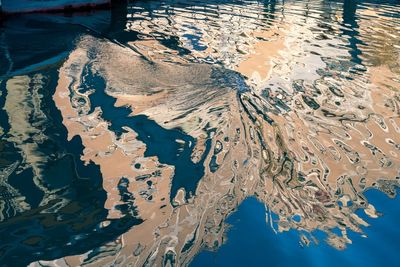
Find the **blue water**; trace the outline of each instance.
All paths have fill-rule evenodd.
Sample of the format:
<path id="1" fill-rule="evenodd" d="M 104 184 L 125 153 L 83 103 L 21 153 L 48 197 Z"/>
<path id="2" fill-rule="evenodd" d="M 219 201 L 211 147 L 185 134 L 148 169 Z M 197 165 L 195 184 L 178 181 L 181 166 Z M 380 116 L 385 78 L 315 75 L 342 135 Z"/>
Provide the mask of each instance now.
<path id="1" fill-rule="evenodd" d="M 380 191 L 370 190 L 365 194 L 375 208 L 384 215 L 376 219 L 371 219 L 361 211 L 356 213 L 372 226 L 362 228 L 369 238 L 364 238 L 359 234 L 350 232 L 349 237 L 353 242 L 345 250 L 340 251 L 323 242 L 324 235 L 322 232 L 314 233 L 321 241 L 318 245 L 311 243 L 309 247 L 301 247 L 298 231 L 292 230 L 288 232 L 275 234 L 265 219 L 266 210 L 264 205 L 252 197 L 245 200 L 233 214 L 226 221 L 233 226 L 227 233 L 227 241 L 215 252 L 205 251 L 196 256 L 190 267 L 215 266 L 322 266 L 326 267 L 349 266 L 400 266 L 399 252 L 400 230 L 398 223 L 400 219 L 400 198 L 390 199 Z"/>

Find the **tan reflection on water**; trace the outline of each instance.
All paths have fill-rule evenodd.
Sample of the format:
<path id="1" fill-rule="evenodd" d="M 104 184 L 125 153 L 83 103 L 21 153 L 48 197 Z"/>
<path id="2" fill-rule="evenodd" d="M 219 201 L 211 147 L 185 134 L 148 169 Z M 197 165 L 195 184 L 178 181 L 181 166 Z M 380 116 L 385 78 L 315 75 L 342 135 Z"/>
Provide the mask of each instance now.
<path id="1" fill-rule="evenodd" d="M 240 22 L 247 29 L 229 37 L 236 40 L 235 45 L 221 49 L 217 31 L 192 22 L 206 33 L 203 42 L 209 44 L 208 49 L 181 57 L 154 39 L 130 43 L 142 56 L 128 48 L 91 37 L 82 37 L 60 71 L 60 77 L 54 100 L 61 112 L 70 137 L 81 136 L 85 149 L 81 160 L 98 164 L 103 175 L 103 186 L 108 195 L 105 206 L 109 211 L 109 219 L 122 216 L 115 207 L 121 202 L 117 187 L 122 176 L 129 179 L 129 191 L 133 194 L 139 217 L 145 221 L 95 253 L 67 257 L 47 264 L 76 266 L 81 264 L 134 266 L 166 264 L 167 257 L 173 257 L 176 265 L 187 265 L 195 254 L 203 248 L 216 249 L 224 242 L 225 218 L 248 196 L 254 195 L 267 206 L 269 211 L 279 215 L 279 220 L 269 222 L 276 231 L 299 229 L 311 233 L 300 237 L 303 243 L 316 242 L 312 234 L 313 230 L 320 229 L 328 234 L 328 243 L 341 250 L 352 242 L 347 236 L 348 229 L 363 234 L 360 226 L 368 224 L 353 212 L 361 207 L 373 219 L 379 215 L 362 193 L 369 188 L 378 188 L 394 198 L 394 186 L 399 186 L 400 120 L 399 65 L 389 57 L 377 58 L 360 45 L 367 68 L 353 64 L 344 69 L 334 66 L 340 60 L 349 61 L 348 51 L 344 49 L 346 39 L 338 37 L 341 28 L 334 28 L 330 39 L 319 38 L 313 31 L 320 18 L 310 16 L 305 22 L 302 15 L 287 12 L 284 22 L 276 19 L 274 27 L 259 28 L 250 17 Z M 118 139 L 102 116 L 100 107 L 91 114 L 89 97 L 79 91 L 83 68 L 88 66 L 107 80 L 106 92 L 117 99 L 117 106 L 131 106 L 133 115 L 144 114 L 167 129 L 178 127 L 198 140 L 191 159 L 196 163 L 205 151 L 206 127 L 208 123 L 217 130 L 212 137 L 212 150 L 223 148 L 216 158 L 220 168 L 213 172 L 208 168 L 213 152 L 207 155 L 204 165 L 205 174 L 200 181 L 195 194 L 187 203 L 181 190 L 176 197 L 177 207 L 170 205 L 169 198 L 174 166 L 161 165 L 156 157 L 144 157 L 145 145 L 136 139 L 137 134 L 130 128 Z M 148 34 L 151 30 L 147 20 L 131 21 L 129 26 Z M 150 177 L 151 187 L 134 177 L 160 170 L 159 178 Z M 202 61 L 211 54 L 224 64 L 214 65 Z M 241 74 L 247 78 L 247 90 L 239 91 Z M 170 25 L 157 21 L 159 30 L 171 31 Z M 365 35 L 365 43 L 374 43 L 374 35 Z M 178 23 L 173 28 L 179 37 L 182 25 Z M 342 231 L 341 237 L 332 232 L 335 227 Z M 230 25 L 229 20 L 217 19 L 218 23 Z M 340 20 L 340 13 L 331 18 L 335 23 Z M 88 52 L 95 53 L 95 60 L 89 58 Z M 300 215 L 301 221 L 294 220 L 293 215 Z M 361 28 L 366 25 L 362 19 L 358 22 Z M 390 36 L 399 34 L 388 29 Z M 373 11 L 367 10 L 366 15 L 374 15 Z M 376 19 L 376 28 L 383 21 Z M 133 168 L 139 162 L 143 168 Z M 312 109 L 316 102 L 320 107 Z M 324 70 L 330 75 L 321 75 Z"/>
<path id="2" fill-rule="evenodd" d="M 0 221 L 14 216 L 18 213 L 32 209 L 29 204 L 25 202 L 25 196 L 9 184 L 8 177 L 13 173 L 21 173 L 28 168 L 32 168 L 33 172 L 33 181 L 38 188 L 43 192 L 44 196 L 40 205 L 44 206 L 57 197 L 56 193 L 58 189 L 51 189 L 43 178 L 43 162 L 47 161 L 50 156 L 40 152 L 38 145 L 41 144 L 48 138 L 44 133 L 45 125 L 47 118 L 41 108 L 42 100 L 43 96 L 38 91 L 43 88 L 46 81 L 44 76 L 37 74 L 31 77 L 26 75 L 19 76 L 15 76 L 8 80 L 6 84 L 6 94 L 4 109 L 8 116 L 10 127 L 7 138 L 7 140 L 13 143 L 16 147 L 20 149 L 22 157 L 22 161 L 16 161 L 0 172 L 0 186 L 6 188 L 9 193 L 16 197 L 8 198 L 2 198 L 0 201 Z M 59 203 L 51 208 L 42 210 L 42 213 L 55 212 L 67 204 L 69 200 L 62 198 Z M 35 118 L 35 123 L 32 123 L 32 118 Z"/>
<path id="3" fill-rule="evenodd" d="M 78 97 L 78 86 L 73 82 L 88 61 L 83 48 L 98 47 L 105 51 L 104 55 L 117 54 L 134 66 L 140 65 L 140 58 L 132 54 L 130 50 L 121 48 L 113 44 L 98 41 L 92 38 L 86 38 L 81 41 L 82 47 L 78 47 L 71 55 L 60 72 L 60 81 L 54 97 L 57 106 L 61 111 L 71 139 L 75 135 L 80 135 L 85 148 L 82 160 L 94 162 L 99 165 L 103 174 L 103 185 L 108 194 L 106 206 L 110 211 L 109 217 L 114 218 L 120 215 L 113 207 L 119 203 L 119 195 L 117 187 L 120 178 L 125 177 L 130 180 L 129 191 L 134 194 L 140 217 L 145 221 L 122 236 L 120 241 L 124 248 L 114 246 L 114 253 L 122 253 L 122 262 L 141 265 L 145 263 L 160 262 L 164 253 L 173 253 L 181 257 L 182 263 L 188 262 L 203 244 L 208 244 L 211 248 L 222 243 L 222 236 L 224 229 L 221 225 L 228 213 L 232 211 L 244 197 L 246 192 L 251 192 L 257 179 L 246 181 L 245 176 L 236 178 L 237 173 L 232 168 L 255 177 L 257 172 L 251 174 L 254 164 L 243 166 L 233 164 L 234 159 L 243 163 L 241 152 L 247 150 L 246 145 L 239 136 L 224 144 L 224 148 L 219 157 L 224 157 L 229 164 L 223 165 L 215 174 L 209 173 L 199 184 L 196 197 L 186 204 L 181 190 L 175 198 L 180 205 L 174 209 L 169 202 L 170 185 L 174 166 L 160 166 L 156 158 L 143 158 L 144 144 L 136 140 L 134 131 L 129 130 L 130 136 L 124 136 L 117 140 L 112 132 L 107 130 L 107 123 L 102 120 L 100 110 L 87 114 L 88 107 L 75 107 L 74 96 Z M 118 98 L 118 104 L 131 104 L 144 99 L 148 100 L 145 113 L 155 119 L 163 121 L 165 115 L 173 116 L 180 111 L 173 109 L 172 98 L 179 104 L 186 97 L 190 97 L 188 90 L 197 95 L 206 77 L 210 75 L 209 66 L 203 65 L 196 74 L 201 83 L 194 82 L 183 90 L 175 88 L 177 84 L 170 84 L 164 80 L 160 80 L 165 87 L 171 86 L 167 92 L 161 93 L 164 97 L 136 97 L 125 92 L 119 95 L 114 92 L 113 95 Z M 183 128 L 201 140 L 203 134 L 197 124 L 190 125 L 189 121 L 200 121 L 194 115 L 203 116 L 204 121 L 210 114 L 205 113 L 210 109 L 219 105 L 226 107 L 230 103 L 229 111 L 223 114 L 229 118 L 219 118 L 222 122 L 218 123 L 215 116 L 215 126 L 224 127 L 215 136 L 216 140 L 237 134 L 237 127 L 244 131 L 242 124 L 236 114 L 240 114 L 235 91 L 219 88 L 223 93 L 217 91 L 214 100 L 199 108 L 201 112 L 190 114 Z M 150 173 L 158 170 L 162 171 L 159 177 L 149 179 L 153 181 L 151 190 L 152 200 L 148 201 L 139 196 L 139 192 L 148 189 L 146 182 L 134 180 L 137 175 Z M 178 71 L 160 63 L 160 68 L 168 68 L 171 81 L 180 81 L 172 78 L 182 77 L 184 70 Z M 192 239 L 195 240 L 193 247 L 185 253 L 180 253 L 184 245 Z M 205 151 L 200 141 L 192 159 L 196 161 L 196 154 Z M 113 258 L 105 258 L 95 263 L 102 266 Z M 72 265 L 79 259 L 67 256 L 66 261 Z M 173 94 L 169 100 L 171 110 L 167 114 L 168 94 Z M 139 170 L 134 169 L 133 165 L 140 162 L 143 167 Z M 158 113 L 151 112 L 154 107 L 159 107 Z M 106 64 L 111 68 L 105 72 L 113 70 L 115 66 Z M 106 250 L 110 253 L 111 248 L 107 246 Z M 86 260 L 84 255 L 79 260 Z M 112 76 L 107 81 L 113 81 Z M 179 124 L 179 120 L 173 124 Z"/>

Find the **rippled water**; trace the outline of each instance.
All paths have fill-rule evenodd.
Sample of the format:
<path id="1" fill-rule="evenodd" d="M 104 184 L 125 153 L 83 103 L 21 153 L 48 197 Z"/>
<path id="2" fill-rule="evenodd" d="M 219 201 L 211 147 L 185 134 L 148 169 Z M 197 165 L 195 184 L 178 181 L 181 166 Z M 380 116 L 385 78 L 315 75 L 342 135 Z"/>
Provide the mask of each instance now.
<path id="1" fill-rule="evenodd" d="M 245 199 L 244 208 L 255 221 L 254 230 L 265 236 L 265 226 L 274 237 L 260 238 L 258 254 L 276 244 L 275 257 L 283 247 L 292 250 L 300 256 L 297 245 L 307 251 L 308 261 L 298 263 L 321 266 L 322 260 L 309 261 L 313 255 L 329 255 L 333 249 L 339 263 L 350 264 L 349 255 L 360 256 L 360 251 L 395 262 L 395 253 L 370 252 L 362 237 L 393 249 L 394 243 L 383 234 L 367 236 L 367 229 L 389 234 L 398 216 L 385 219 L 365 192 L 379 190 L 386 194 L 385 206 L 397 205 L 396 193 L 400 179 L 400 3 L 396 1 L 223 1 L 137 1 L 117 4 L 109 11 L 69 14 L 32 14 L 7 18 L 0 28 L 0 142 L 0 266 L 76 266 L 80 265 L 165 266 L 228 264 L 228 260 L 209 262 L 201 252 L 207 250 L 226 252 L 229 247 L 229 217 Z M 367 262 L 353 261 L 352 266 L 377 264 L 372 260 Z M 235 250 L 252 253 L 238 242 Z M 249 266 L 266 264 L 252 260 Z M 238 235 L 247 236 L 246 229 Z"/>

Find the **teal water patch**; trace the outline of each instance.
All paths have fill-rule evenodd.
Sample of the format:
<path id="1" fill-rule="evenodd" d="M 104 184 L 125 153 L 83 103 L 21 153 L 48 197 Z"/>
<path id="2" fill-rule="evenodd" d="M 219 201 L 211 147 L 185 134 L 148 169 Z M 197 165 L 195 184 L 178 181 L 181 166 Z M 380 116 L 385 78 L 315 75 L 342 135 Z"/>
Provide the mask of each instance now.
<path id="1" fill-rule="evenodd" d="M 383 216 L 376 219 L 369 218 L 361 211 L 357 213 L 372 226 L 362 228 L 369 238 L 364 238 L 359 233 L 349 232 L 349 238 L 354 242 L 341 252 L 330 246 L 322 240 L 326 237 L 322 232 L 313 233 L 321 241 L 318 245 L 312 244 L 308 247 L 301 246 L 298 232 L 294 230 L 287 232 L 275 234 L 266 220 L 266 211 L 265 206 L 254 198 L 248 198 L 239 206 L 238 210 L 229 217 L 226 222 L 233 226 L 227 233 L 227 242 L 219 248 L 216 252 L 204 251 L 197 255 L 191 263 L 191 267 L 204 266 L 320 266 L 328 267 L 347 266 L 373 267 L 378 266 L 399 266 L 398 252 L 400 248 L 399 242 L 400 238 L 400 229 L 398 225 L 400 221 L 400 198 L 390 199 L 382 193 L 376 190 L 371 190 L 365 193 L 370 201 Z"/>

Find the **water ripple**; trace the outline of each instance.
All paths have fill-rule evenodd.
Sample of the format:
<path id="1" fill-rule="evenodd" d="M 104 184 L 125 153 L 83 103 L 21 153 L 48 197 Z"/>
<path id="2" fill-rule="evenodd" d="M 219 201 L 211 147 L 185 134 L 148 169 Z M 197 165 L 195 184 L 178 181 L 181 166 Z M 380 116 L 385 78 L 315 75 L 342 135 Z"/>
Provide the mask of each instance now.
<path id="1" fill-rule="evenodd" d="M 37 209 L 62 218 L 64 209 L 81 203 L 72 196 L 74 185 L 66 178 L 59 184 L 50 178 L 49 162 L 62 160 L 66 152 L 49 154 L 42 144 L 54 142 L 63 147 L 77 139 L 82 141 L 72 152 L 81 171 L 102 179 L 100 183 L 106 197 L 97 203 L 96 210 L 83 212 L 101 213 L 70 238 L 60 239 L 59 246 L 67 242 L 81 245 L 77 251 L 70 250 L 64 255 L 57 248 L 47 247 L 51 253 L 34 257 L 29 261 L 61 259 L 46 264 L 82 264 L 187 265 L 201 249 L 216 249 L 225 241 L 226 219 L 246 197 L 254 196 L 267 206 L 266 218 L 276 233 L 298 229 L 303 246 L 319 243 L 314 232 L 324 232 L 330 245 L 338 249 L 351 245 L 350 231 L 363 235 L 363 227 L 369 224 L 355 212 L 361 209 L 373 219 L 380 216 L 364 194 L 368 190 L 377 188 L 393 198 L 399 185 L 400 121 L 400 5 L 395 0 L 383 3 L 347 1 L 213 1 L 136 1 L 114 13 L 113 23 L 117 25 L 106 30 L 78 31 L 68 58 L 57 66 L 51 64 L 41 68 L 57 69 L 59 75 L 55 78 L 35 67 L 35 73 L 6 78 L 2 83 L 5 92 L 4 115 L 4 140 L 15 147 L 18 160 L 7 164 L 0 174 L 1 220 L 21 218 L 29 211 Z M 54 114 L 43 112 L 43 90 L 48 88 L 67 132 L 57 136 L 39 131 Z M 35 186 L 42 193 L 35 206 L 6 179 L 31 169 Z M 0 252 L 15 260 L 14 249 L 0 246 Z M 97 229 L 113 229 L 118 228 L 118 238 Z M 114 224 L 120 220 L 134 220 L 119 227 Z M 38 219 L 38 224 L 45 224 L 47 219 Z M 39 243 L 35 238 L 24 243 Z M 100 231 L 98 236 L 89 232 Z"/>

